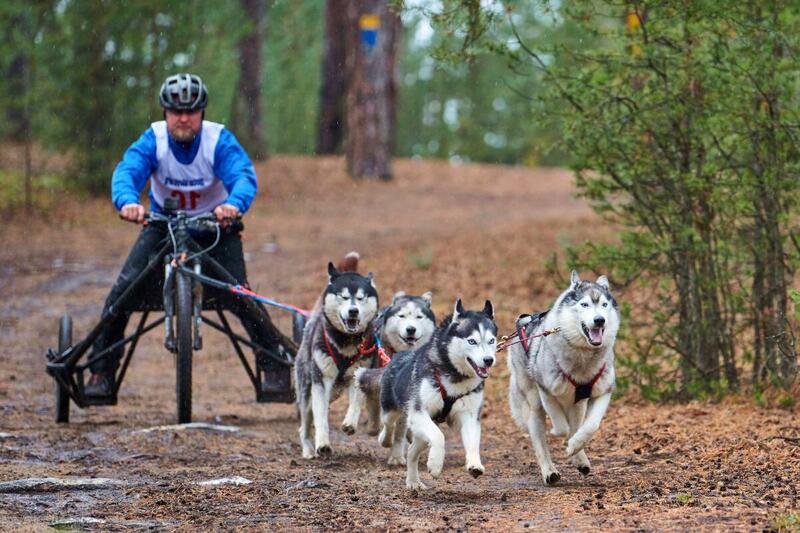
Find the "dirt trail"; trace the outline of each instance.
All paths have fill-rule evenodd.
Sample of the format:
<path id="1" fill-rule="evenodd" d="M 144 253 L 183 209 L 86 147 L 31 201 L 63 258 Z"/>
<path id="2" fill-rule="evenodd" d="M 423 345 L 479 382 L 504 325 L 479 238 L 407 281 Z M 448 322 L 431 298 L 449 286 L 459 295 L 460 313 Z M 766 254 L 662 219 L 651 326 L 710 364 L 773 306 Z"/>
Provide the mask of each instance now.
<path id="1" fill-rule="evenodd" d="M 488 383 L 482 446 L 486 475 L 474 481 L 463 469 L 463 452 L 456 434 L 446 429 L 448 455 L 444 473 L 429 492 L 411 495 L 404 490 L 404 470 L 385 466 L 385 451 L 362 432 L 350 438 L 338 431 L 346 400 L 334 403 L 332 419 L 334 455 L 330 460 L 301 460 L 293 406 L 256 403 L 247 377 L 225 340 L 207 329 L 204 350 L 195 356 L 194 420 L 238 429 L 144 430 L 174 422 L 174 367 L 158 332 L 141 341 L 116 406 L 73 411 L 71 424 L 58 427 L 53 421 L 52 381 L 44 372 L 43 352 L 55 343 L 57 318 L 67 309 L 73 316 L 77 336 L 87 333 L 138 229 L 119 221 L 107 201 L 66 201 L 59 219 L 10 222 L 0 232 L 0 405 L 0 530 L 47 530 L 51 527 L 94 530 L 156 529 L 419 530 L 602 530 L 617 531 L 722 530 L 762 531 L 799 509 L 800 421 L 796 412 L 757 409 L 744 402 L 656 406 L 640 401 L 634 393 L 614 401 L 604 424 L 588 450 L 595 469 L 586 479 L 566 465 L 561 442 L 551 441 L 564 478 L 558 487 L 542 487 L 527 437 L 512 424 L 505 399 L 508 374 L 503 356 Z M 475 308 L 487 297 L 495 301 L 501 331 L 508 331 L 516 314 L 545 308 L 559 290 L 544 276 L 543 260 L 566 243 L 611 236 L 582 201 L 573 200 L 571 178 L 563 171 L 408 161 L 397 161 L 394 183 L 354 183 L 344 175 L 342 159 L 277 157 L 257 169 L 266 186 L 245 219 L 249 277 L 255 290 L 301 306 L 310 306 L 325 282 L 325 265 L 353 248 L 361 252 L 363 268 L 374 272 L 384 302 L 397 290 L 434 292 L 434 309 L 439 317 L 449 312 L 456 295 Z M 3 481 L 50 477 L 70 479 L 109 478 L 114 484 L 65 489 L 50 482 L 26 489 L 4 487 Z M 244 484 L 198 485 L 204 481 L 235 476 Z M 279 311 L 272 315 L 286 332 L 289 317 Z"/>

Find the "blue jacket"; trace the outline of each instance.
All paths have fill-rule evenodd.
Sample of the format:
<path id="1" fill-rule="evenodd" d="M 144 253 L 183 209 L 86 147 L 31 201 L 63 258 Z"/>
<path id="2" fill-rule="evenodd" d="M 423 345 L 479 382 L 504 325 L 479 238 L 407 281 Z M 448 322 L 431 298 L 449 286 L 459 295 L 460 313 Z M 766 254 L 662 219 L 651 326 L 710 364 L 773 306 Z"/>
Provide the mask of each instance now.
<path id="1" fill-rule="evenodd" d="M 233 134 L 228 129 L 223 129 L 214 151 L 214 173 L 222 181 L 228 196 L 225 202 L 238 208 L 241 213 L 245 213 L 249 208 L 257 192 L 257 180 L 252 163 L 243 148 Z M 152 128 L 148 128 L 126 151 L 121 162 L 117 166 L 112 177 L 112 201 L 119 211 L 125 204 L 140 203 L 141 193 L 158 164 L 156 157 L 156 138 Z M 193 161 L 198 152 L 202 133 L 202 129 L 190 146 L 184 147 L 169 137 L 169 148 L 179 162 L 187 164 Z M 161 210 L 150 194 L 151 209 L 155 211 Z"/>

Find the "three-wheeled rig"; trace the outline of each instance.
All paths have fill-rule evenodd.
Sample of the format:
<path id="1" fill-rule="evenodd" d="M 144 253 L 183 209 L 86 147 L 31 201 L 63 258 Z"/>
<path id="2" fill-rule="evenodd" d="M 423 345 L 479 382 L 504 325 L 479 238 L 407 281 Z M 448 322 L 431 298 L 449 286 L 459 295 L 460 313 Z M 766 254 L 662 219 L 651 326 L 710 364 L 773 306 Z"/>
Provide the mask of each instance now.
<path id="1" fill-rule="evenodd" d="M 223 303 L 217 298 L 204 296 L 203 285 L 243 295 L 248 310 L 253 316 L 266 315 L 265 308 L 251 292 L 237 284 L 237 280 L 207 252 L 215 246 L 220 236 L 220 227 L 212 214 L 191 216 L 167 202 L 163 213 L 150 213 L 145 223 L 165 225 L 170 238 L 156 254 L 150 258 L 146 267 L 122 294 L 85 338 L 73 345 L 71 317 L 67 314 L 60 318 L 57 349 L 49 349 L 47 353 L 47 372 L 55 379 L 56 422 L 69 422 L 70 399 L 82 408 L 94 405 L 116 405 L 118 392 L 140 337 L 163 323 L 165 330 L 165 347 L 175 356 L 177 419 L 180 424 L 191 422 L 193 352 L 202 348 L 201 324 L 206 324 L 228 336 L 255 389 L 257 402 L 267 401 L 262 391 L 263 370 L 249 364 L 242 350 L 242 344 L 261 352 L 281 365 L 292 366 L 296 345 L 300 342 L 305 322 L 303 310 L 281 306 L 293 312 L 293 353 L 270 346 L 261 346 L 233 331 L 224 313 Z M 127 346 L 116 374 L 112 393 L 104 397 L 88 396 L 84 393 L 84 374 L 94 363 Z M 84 357 L 102 331 L 107 321 L 121 312 L 141 312 L 135 331 L 90 357 Z M 216 239 L 212 245 L 204 249 L 192 238 L 191 231 L 216 231 Z M 219 321 L 203 316 L 203 310 L 216 312 Z M 149 322 L 147 317 L 153 312 L 164 312 L 161 316 Z M 267 316 L 259 324 L 272 324 Z"/>

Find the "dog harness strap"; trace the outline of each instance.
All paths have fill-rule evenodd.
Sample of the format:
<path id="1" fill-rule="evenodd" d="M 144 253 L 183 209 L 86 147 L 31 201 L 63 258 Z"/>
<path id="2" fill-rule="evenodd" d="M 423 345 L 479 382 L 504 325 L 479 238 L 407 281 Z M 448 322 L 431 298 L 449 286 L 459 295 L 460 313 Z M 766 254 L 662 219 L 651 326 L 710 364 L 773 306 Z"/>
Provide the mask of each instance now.
<path id="1" fill-rule="evenodd" d="M 526 356 L 529 348 L 528 341 L 529 340 L 527 335 L 526 328 L 527 327 L 523 326 L 518 329 L 518 334 L 520 337 L 522 345 L 524 349 Z"/>
<path id="2" fill-rule="evenodd" d="M 581 400 L 590 398 L 593 386 L 603 374 L 606 368 L 605 362 L 602 367 L 588 383 L 580 384 L 575 381 L 572 377 L 563 370 L 555 357 L 554 360 L 560 373 L 575 387 L 575 395 L 574 404 Z"/>
<path id="3" fill-rule="evenodd" d="M 460 399 L 466 396 L 481 390 L 485 384 L 482 382 L 474 389 L 461 395 L 453 397 L 448 395 L 442 383 L 440 374 L 437 369 L 434 372 L 434 377 L 439 389 L 443 402 L 442 410 L 434 417 L 432 417 L 433 421 L 437 423 L 441 423 L 445 421 L 449 415 L 455 402 Z"/>
<path id="4" fill-rule="evenodd" d="M 341 359 L 337 353 L 333 349 L 328 338 L 327 332 L 323 329 L 323 337 L 328 354 L 330 355 L 337 367 L 337 368 L 341 368 Z"/>
<path id="5" fill-rule="evenodd" d="M 323 338 L 325 342 L 326 349 L 328 353 L 334 361 L 338 369 L 338 373 L 337 380 L 341 380 L 348 369 L 354 364 L 366 356 L 378 350 L 378 346 L 373 344 L 372 348 L 367 348 L 369 336 L 365 337 L 363 341 L 359 344 L 358 351 L 352 358 L 341 357 L 333 348 L 329 340 L 327 333 L 323 327 Z"/>

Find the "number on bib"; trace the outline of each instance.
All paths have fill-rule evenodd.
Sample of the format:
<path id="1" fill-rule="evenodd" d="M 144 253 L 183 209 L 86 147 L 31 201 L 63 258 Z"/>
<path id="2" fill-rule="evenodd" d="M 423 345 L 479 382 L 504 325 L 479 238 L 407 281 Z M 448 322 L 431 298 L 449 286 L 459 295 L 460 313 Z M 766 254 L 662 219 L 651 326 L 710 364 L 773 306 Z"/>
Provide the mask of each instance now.
<path id="1" fill-rule="evenodd" d="M 174 190 L 171 192 L 171 196 L 179 199 L 179 209 L 184 210 L 186 209 L 186 195 L 182 191 Z M 196 191 L 189 191 L 189 209 L 193 210 L 196 209 L 198 201 L 201 195 Z"/>

